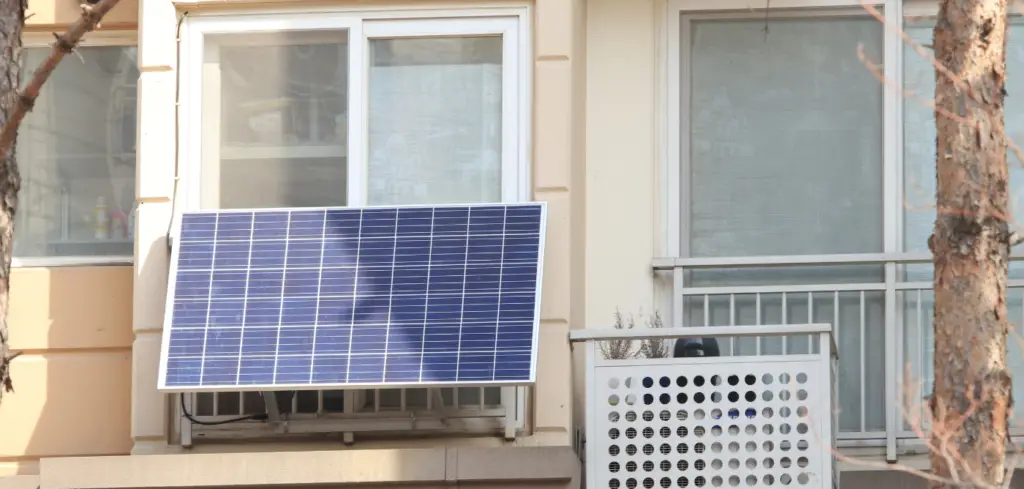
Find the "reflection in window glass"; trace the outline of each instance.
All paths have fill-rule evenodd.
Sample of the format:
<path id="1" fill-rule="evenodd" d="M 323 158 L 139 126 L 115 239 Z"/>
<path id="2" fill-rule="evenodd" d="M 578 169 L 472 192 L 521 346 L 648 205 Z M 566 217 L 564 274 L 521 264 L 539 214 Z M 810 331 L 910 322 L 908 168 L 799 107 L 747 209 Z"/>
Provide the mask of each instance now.
<path id="1" fill-rule="evenodd" d="M 501 201 L 502 111 L 502 39 L 498 37 L 450 38 L 383 40 L 371 40 L 369 84 L 369 199 L 369 204 L 458 203 Z"/>
<path id="2" fill-rule="evenodd" d="M 217 95 L 203 98 L 203 135 L 202 203 L 204 207 L 229 208 L 326 206 L 347 204 L 348 50 L 345 32 L 291 32 L 214 36 L 207 38 L 203 69 L 203 92 Z"/>
<path id="3" fill-rule="evenodd" d="M 502 39 L 497 37 L 371 40 L 369 83 L 369 152 L 368 203 L 378 205 L 492 202 L 501 200 Z M 483 389 L 460 389 L 459 406 L 480 404 L 480 395 L 488 405 L 500 404 L 500 388 L 491 387 Z M 386 389 L 380 392 L 380 406 L 395 408 L 401 404 L 400 390 Z M 406 392 L 407 406 L 426 407 L 427 390 L 413 389 Z M 453 391 L 445 390 L 446 405 L 454 404 Z"/>
<path id="4" fill-rule="evenodd" d="M 935 219 L 935 169 L 936 133 L 934 109 L 926 102 L 934 96 L 935 74 L 931 63 L 906 46 L 904 60 L 904 87 L 916 95 L 903 98 L 904 114 L 904 251 L 927 251 L 927 239 L 931 235 Z M 1008 37 L 1006 58 L 1007 72 L 1007 90 L 1011 95 L 1006 98 L 1005 111 L 1006 132 L 1018 145 L 1024 140 L 1024 98 L 1013 96 L 1015 88 L 1022 86 L 1020 75 L 1024 75 L 1024 43 L 1014 41 L 1015 37 Z M 1024 216 L 1024 165 L 1012 150 L 1007 152 L 1011 178 L 1010 201 L 1012 216 Z M 914 41 L 923 45 L 931 45 L 934 22 L 923 21 L 907 22 L 905 30 Z M 931 266 L 912 267 L 908 280 L 932 281 Z M 1009 27 L 1009 36 L 1018 36 L 1024 33 L 1024 21 L 1014 16 Z M 1013 263 L 1011 267 L 1011 274 L 1024 279 L 1024 263 Z"/>
<path id="5" fill-rule="evenodd" d="M 872 18 L 842 18 L 772 19 L 770 32 L 765 36 L 764 19 L 706 20 L 691 22 L 692 39 L 682 41 L 690 48 L 689 87 L 690 91 L 689 138 L 688 236 L 690 256 L 726 256 L 801 255 L 882 252 L 883 240 L 883 88 L 856 57 L 860 45 L 869 59 L 882 59 L 883 27 Z M 864 334 L 839 334 L 840 431 L 876 431 L 884 429 L 884 310 L 882 293 L 846 294 L 774 294 L 722 296 L 706 301 L 697 296 L 685 302 L 688 325 L 765 324 L 823 322 L 845 331 L 863 326 Z M 690 271 L 688 287 L 790 285 L 883 282 L 882 266 L 833 266 Z M 723 350 L 745 355 L 810 352 L 816 345 L 804 337 L 722 340 Z"/>
<path id="6" fill-rule="evenodd" d="M 135 197 L 136 133 L 136 89 L 138 77 L 136 47 L 82 47 L 76 51 L 82 59 L 70 58 L 58 66 L 43 89 L 32 112 L 28 113 L 19 131 L 17 152 L 22 180 L 14 252 L 15 257 L 98 256 L 133 256 L 133 209 Z M 47 48 L 25 48 L 23 58 L 25 80 L 51 51 Z"/>
<path id="7" fill-rule="evenodd" d="M 935 87 L 934 67 L 909 47 L 904 46 L 904 88 L 916 95 L 904 98 L 904 172 L 903 245 L 905 251 L 927 252 L 927 238 L 932 234 L 936 214 L 935 203 L 936 181 L 936 129 L 934 111 L 925 101 L 933 99 Z M 933 354 L 934 344 L 933 323 L 934 295 L 929 289 L 920 293 L 909 291 L 903 294 L 904 359 L 911 369 L 915 389 L 920 388 L 922 396 L 933 391 Z M 1024 32 L 1024 20 L 1012 16 L 1007 41 L 1006 60 L 1007 76 L 1005 110 L 1005 124 L 1007 135 L 1018 144 L 1024 143 L 1024 99 L 1019 95 L 1024 89 L 1024 43 L 1020 40 Z M 1007 306 L 1012 330 L 1008 340 L 1008 361 L 1013 377 L 1013 388 L 1016 393 L 1024 390 L 1024 331 L 1024 288 L 1008 288 Z M 1012 150 L 1008 152 L 1011 215 L 1017 218 L 1013 226 L 1019 228 L 1024 209 L 1024 165 Z M 932 42 L 934 21 L 917 20 L 906 23 L 904 30 L 917 44 L 928 45 Z M 932 266 L 928 264 L 906 266 L 904 281 L 923 282 L 930 288 L 933 279 Z M 1010 279 L 1024 279 L 1024 263 L 1017 261 L 1010 264 Z M 1024 416 L 1024 405 L 1018 404 L 1014 410 L 1015 425 L 1020 425 Z"/>
<path id="8" fill-rule="evenodd" d="M 876 21 L 866 19 L 773 19 L 771 33 L 765 37 L 763 20 L 720 20 L 695 22 L 693 28 L 690 156 L 691 168 L 691 254 L 695 256 L 734 256 L 882 252 L 882 109 L 883 89 L 857 58 L 857 46 L 863 42 L 867 55 L 880 58 L 883 35 Z"/>

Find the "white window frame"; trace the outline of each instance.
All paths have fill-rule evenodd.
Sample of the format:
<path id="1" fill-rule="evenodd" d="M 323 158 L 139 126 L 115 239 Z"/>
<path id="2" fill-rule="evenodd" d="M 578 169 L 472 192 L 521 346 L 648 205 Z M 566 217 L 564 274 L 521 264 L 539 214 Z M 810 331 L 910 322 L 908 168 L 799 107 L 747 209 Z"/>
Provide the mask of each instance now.
<path id="1" fill-rule="evenodd" d="M 841 15 L 860 15 L 871 18 L 859 0 L 772 0 L 770 4 L 763 0 L 667 0 L 657 3 L 660 37 L 658 103 L 664 109 L 658 113 L 660 174 L 662 183 L 660 203 L 661 215 L 660 257 L 689 258 L 688 241 L 688 196 L 683 190 L 688 187 L 688 147 L 689 121 L 682 115 L 690 113 L 689 91 L 684 70 L 689 68 L 690 35 L 685 25 L 690 20 L 723 17 L 765 19 L 765 6 L 769 5 L 768 18 L 818 17 L 825 18 Z M 877 0 L 874 5 L 884 14 L 883 37 L 883 60 L 871 60 L 882 63 L 882 71 L 887 79 L 883 89 L 883 146 L 881 163 L 883 167 L 883 252 L 870 255 L 880 258 L 901 256 L 903 247 L 903 124 L 902 120 L 903 46 L 897 26 L 903 27 L 903 0 Z M 897 317 L 896 328 L 885 328 L 885 365 L 899 365 L 902 349 L 902 323 L 896 291 L 897 266 L 891 262 L 885 265 L 885 314 Z M 663 298 L 670 297 L 673 327 L 682 327 L 683 295 L 673 292 L 684 290 L 684 271 L 676 266 L 669 281 L 655 280 L 656 295 Z M 902 415 L 897 406 L 889 406 L 885 411 L 886 453 L 895 456 L 898 433 L 902 428 Z M 885 399 L 898 399 L 899 379 L 887 375 L 885 381 Z M 755 263 L 764 258 L 771 260 L 779 257 L 755 257 L 744 257 Z"/>
<path id="2" fill-rule="evenodd" d="M 368 45 L 374 39 L 499 35 L 503 36 L 502 97 L 502 203 L 525 202 L 532 196 L 531 177 L 532 57 L 528 23 L 532 13 L 529 4 L 477 5 L 469 9 L 447 8 L 425 9 L 378 8 L 372 9 L 324 7 L 320 10 L 292 9 L 213 13 L 187 17 L 183 22 L 179 69 L 179 121 L 199 121 L 202 113 L 202 67 L 206 35 L 293 31 L 347 32 L 349 43 L 349 128 L 347 149 L 348 169 L 348 206 L 367 204 L 368 162 L 368 107 L 367 86 L 369 74 Z M 201 210 L 203 130 L 200 124 L 179 124 L 177 165 L 181 174 L 182 190 L 176 194 L 177 205 L 172 219 L 179 220 L 183 210 Z M 527 387 L 501 387 L 501 399 L 507 411 L 506 420 L 515 419 L 514 423 L 505 425 L 505 438 L 511 438 L 526 427 Z M 172 225 L 173 234 L 181 227 Z"/>
<path id="3" fill-rule="evenodd" d="M 666 72 L 662 78 L 667 80 L 658 96 L 666 102 L 661 126 L 665 128 L 661 139 L 663 196 L 661 256 L 688 257 L 686 216 L 683 210 L 688 208 L 681 189 L 686 187 L 689 164 L 685 157 L 688 141 L 681 135 L 689 133 L 688 120 L 681 115 L 690 112 L 687 87 L 682 83 L 685 76 L 682 70 L 688 69 L 688 49 L 682 49 L 682 41 L 690 38 L 684 22 L 697 19 L 732 18 L 764 19 L 764 0 L 668 0 L 662 27 L 662 66 Z M 883 141 L 884 189 L 885 200 L 883 222 L 885 228 L 884 253 L 901 252 L 900 204 L 902 200 L 902 150 L 901 99 L 896 91 L 886 87 L 883 97 L 884 131 Z M 769 18 L 822 18 L 859 15 L 870 18 L 857 0 L 772 0 Z M 884 61 L 884 71 L 891 85 L 902 86 L 901 40 L 893 29 L 884 28 Z M 902 14 L 895 18 L 899 0 L 885 0 L 884 13 L 887 22 L 902 24 Z"/>
<path id="4" fill-rule="evenodd" d="M 883 29 L 883 60 L 872 60 L 881 63 L 884 75 L 882 128 L 883 132 L 883 252 L 858 255 L 885 263 L 885 314 L 894 321 L 885 328 L 885 360 L 887 372 L 895 372 L 885 376 L 885 399 L 892 403 L 885 411 L 885 449 L 888 460 L 896 460 L 898 441 L 903 447 L 917 444 L 916 436 L 903 428 L 903 412 L 896 403 L 901 402 L 902 367 L 909 356 L 904 353 L 904 294 L 896 294 L 904 266 L 893 262 L 920 254 L 904 252 L 905 191 L 904 186 L 904 53 L 907 48 L 901 36 L 901 30 L 910 19 L 937 16 L 940 0 L 876 0 L 875 7 L 881 9 L 885 22 Z M 682 192 L 687 186 L 686 137 L 689 133 L 688 122 L 682 115 L 690 112 L 684 69 L 689 61 L 682 42 L 690 39 L 683 26 L 683 16 L 691 18 L 740 17 L 764 19 L 766 0 L 667 0 L 657 3 L 659 9 L 660 49 L 658 103 L 665 109 L 658 114 L 660 165 L 662 181 L 660 255 L 664 257 L 690 259 L 687 248 L 688 230 L 685 222 L 689 196 Z M 857 12 L 868 15 L 859 0 L 771 0 L 769 18 L 826 17 Z M 673 292 L 684 288 L 683 271 L 676 267 L 669 282 L 654 281 L 660 298 L 671 297 L 674 326 L 681 326 L 682 295 Z M 739 257 L 750 263 L 777 263 L 789 257 L 754 257 Z M 839 258 L 842 254 L 803 256 L 810 262 Z M 1018 259 L 1023 255 L 1016 250 L 1012 255 Z M 847 440 L 856 443 L 863 440 Z"/>
<path id="5" fill-rule="evenodd" d="M 181 86 L 179 117 L 182 121 L 198 120 L 202 109 L 202 87 L 201 64 L 207 35 L 273 32 L 286 30 L 309 31 L 322 30 L 326 32 L 348 30 L 350 81 L 349 79 L 348 188 L 348 205 L 365 205 L 367 201 L 368 78 L 367 54 L 370 40 L 414 37 L 500 35 L 506 39 L 503 45 L 502 168 L 502 202 L 524 202 L 530 198 L 530 140 L 529 136 L 531 71 L 527 25 L 527 7 L 467 10 L 407 11 L 359 11 L 329 10 L 317 12 L 233 15 L 214 15 L 186 18 L 183 27 L 183 46 L 180 66 Z M 183 192 L 181 209 L 201 209 L 202 139 L 204 131 L 200 124 L 187 124 L 180 135 L 179 167 L 182 171 Z"/>
<path id="6" fill-rule="evenodd" d="M 65 256 L 12 257 L 11 268 L 83 266 L 112 265 L 132 266 L 135 260 L 133 255 L 69 255 Z M 138 47 L 138 41 L 137 30 L 107 30 L 92 32 L 86 35 L 82 43 L 83 47 Z M 27 28 L 22 37 L 23 48 L 50 48 L 53 43 L 53 34 L 49 31 L 38 31 Z M 36 67 L 32 66 L 24 66 L 22 74 L 23 80 L 27 80 L 32 74 Z M 72 55 L 61 62 L 79 62 Z M 138 160 L 136 160 L 136 172 L 138 172 Z"/>

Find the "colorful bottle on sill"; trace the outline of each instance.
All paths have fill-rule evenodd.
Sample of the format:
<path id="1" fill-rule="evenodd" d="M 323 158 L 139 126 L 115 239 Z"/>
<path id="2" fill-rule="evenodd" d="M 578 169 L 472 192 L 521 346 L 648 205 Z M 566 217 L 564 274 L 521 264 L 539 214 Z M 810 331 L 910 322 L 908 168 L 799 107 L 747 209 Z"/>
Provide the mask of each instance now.
<path id="1" fill-rule="evenodd" d="M 109 227 L 110 223 L 108 209 L 106 202 L 104 197 L 100 196 L 97 199 L 94 209 L 94 238 L 98 240 L 104 240 L 109 239 Z"/>
<path id="2" fill-rule="evenodd" d="M 109 213 L 110 219 L 110 233 L 111 239 L 124 239 L 128 237 L 127 225 L 127 215 L 123 212 L 118 211 Z"/>

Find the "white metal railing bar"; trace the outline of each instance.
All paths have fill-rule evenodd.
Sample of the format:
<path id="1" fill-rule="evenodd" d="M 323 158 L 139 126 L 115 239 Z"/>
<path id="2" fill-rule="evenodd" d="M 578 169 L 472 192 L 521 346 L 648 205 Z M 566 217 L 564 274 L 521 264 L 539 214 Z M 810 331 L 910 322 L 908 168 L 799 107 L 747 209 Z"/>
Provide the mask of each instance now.
<path id="1" fill-rule="evenodd" d="M 772 323 L 832 321 L 832 342 L 839 345 L 841 329 L 845 335 L 843 374 L 848 383 L 859 385 L 859 395 L 843 390 L 839 394 L 852 396 L 839 406 L 860 407 L 859 413 L 845 418 L 839 434 L 845 440 L 883 441 L 889 460 L 895 460 L 898 439 L 908 437 L 899 405 L 903 400 L 903 366 L 909 362 L 917 376 L 925 377 L 926 345 L 931 323 L 922 319 L 928 312 L 933 283 L 930 276 L 933 257 L 929 252 L 907 253 L 820 254 L 816 255 L 715 257 L 692 258 L 670 257 L 654 258 L 651 269 L 655 273 L 672 272 L 673 299 L 669 325 L 675 329 L 712 328 L 711 336 L 729 336 L 724 332 L 740 323 L 752 324 L 747 336 L 781 336 L 781 352 L 798 353 L 804 350 L 802 332 L 794 327 L 781 335 L 758 333 L 759 325 L 767 321 Z M 756 282 L 743 283 L 741 269 L 840 269 L 853 266 L 875 266 L 877 276 L 858 278 L 854 284 L 837 276 L 833 284 L 826 273 L 816 280 L 774 283 L 759 276 Z M 730 271 L 738 274 L 725 285 L 688 286 L 688 272 Z M 769 347 L 759 339 L 741 348 L 738 339 L 730 338 L 721 353 L 731 356 L 741 352 L 763 354 L 763 348 L 779 349 L 778 344 Z M 1016 308 L 1024 308 L 1024 298 L 1015 290 L 1011 294 Z M 1024 288 L 1024 278 L 1009 279 L 1008 289 Z M 884 376 L 884 390 L 869 402 L 867 390 L 876 391 Z M 1014 251 L 1009 259 L 1013 262 L 1024 260 L 1024 250 Z M 880 353 L 878 360 L 884 359 L 884 367 L 868 357 Z M 1024 433 L 1024 425 L 1016 425 L 1014 432 Z M 807 335 L 809 349 L 814 335 Z M 879 422 L 884 413 L 884 428 Z"/>
<path id="2" fill-rule="evenodd" d="M 927 263 L 932 261 L 932 255 L 928 253 L 863 253 L 861 254 L 848 254 L 757 256 L 687 258 L 679 257 L 660 257 L 653 259 L 652 268 L 656 270 L 669 270 L 677 268 L 708 268 L 749 267 L 754 268 L 786 266 L 815 265 L 822 264 L 837 265 L 875 264 L 893 261 L 908 263 Z"/>
<path id="3" fill-rule="evenodd" d="M 897 292 L 894 286 L 897 282 L 897 266 L 891 261 L 885 263 L 884 318 L 895 318 L 897 314 Z M 886 433 L 886 457 L 888 462 L 896 462 L 896 438 L 895 433 L 899 427 L 899 419 L 895 409 L 883 409 Z M 884 361 L 886 366 L 895 364 L 899 355 L 896 348 L 903 333 L 891 335 L 893 340 L 884 342 Z M 893 376 L 886 375 L 884 380 L 885 400 L 899 397 L 898 389 L 901 383 Z M 860 314 L 861 324 L 861 347 L 860 358 L 861 362 L 860 371 L 865 373 L 866 369 L 865 332 L 866 314 Z M 867 426 L 867 415 L 866 396 L 861 395 L 861 427 Z M 861 310 L 864 311 L 864 294 L 861 292 Z M 885 324 L 889 324 L 888 319 L 884 319 Z"/>
<path id="4" fill-rule="evenodd" d="M 826 284 L 788 285 L 723 286 L 693 287 L 686 287 L 679 293 L 684 296 L 727 295 L 780 294 L 787 293 L 842 292 L 885 291 L 885 285 L 882 281 L 872 283 L 848 283 Z"/>
<path id="5" fill-rule="evenodd" d="M 906 253 L 867 253 L 804 255 L 780 255 L 717 257 L 657 257 L 652 260 L 652 268 L 659 271 L 680 268 L 694 269 L 707 268 L 756 268 L 813 265 L 841 265 L 880 264 L 888 262 L 898 262 L 902 264 L 919 264 L 932 263 L 933 255 L 927 252 L 908 252 Z M 1011 255 L 1011 261 L 1024 260 L 1024 250 L 1015 250 Z"/>
<path id="6" fill-rule="evenodd" d="M 838 358 L 838 349 L 833 337 L 831 325 L 820 323 L 804 324 L 730 326 L 667 328 L 651 329 L 647 331 L 631 329 L 587 329 L 573 330 L 569 332 L 569 343 L 576 343 L 592 341 L 658 339 L 670 339 L 711 337 L 715 336 L 740 337 L 788 336 L 792 335 L 828 333 L 831 353 Z"/>
<path id="7" fill-rule="evenodd" d="M 794 293 L 820 293 L 885 291 L 887 287 L 886 283 L 880 282 L 852 283 L 781 285 L 727 286 L 685 287 L 679 294 L 683 296 L 697 296 L 754 295 L 759 294 L 764 295 Z M 909 290 L 932 289 L 932 282 L 916 282 L 896 282 L 891 288 L 903 291 Z M 1008 280 L 1007 288 L 1024 287 L 1024 279 Z"/>

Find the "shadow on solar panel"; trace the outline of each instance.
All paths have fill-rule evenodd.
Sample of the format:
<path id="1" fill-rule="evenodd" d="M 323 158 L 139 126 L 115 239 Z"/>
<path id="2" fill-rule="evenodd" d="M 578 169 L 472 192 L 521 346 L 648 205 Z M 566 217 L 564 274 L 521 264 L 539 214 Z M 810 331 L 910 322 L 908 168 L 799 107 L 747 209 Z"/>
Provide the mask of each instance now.
<path id="1" fill-rule="evenodd" d="M 437 386 L 477 386 L 527 384 L 535 381 L 537 336 L 546 211 L 544 203 L 424 206 L 232 210 L 184 212 L 173 252 L 159 384 L 161 390 L 175 392 Z"/>

